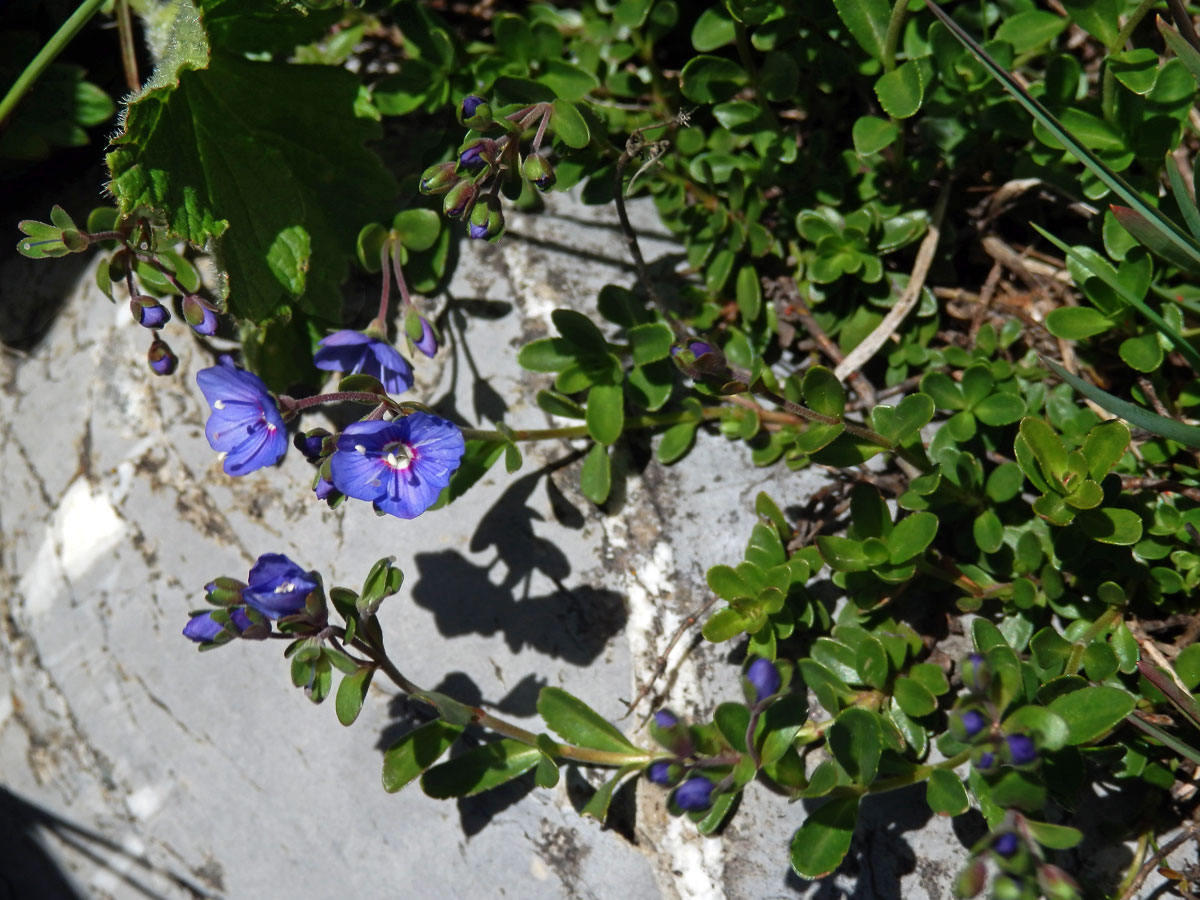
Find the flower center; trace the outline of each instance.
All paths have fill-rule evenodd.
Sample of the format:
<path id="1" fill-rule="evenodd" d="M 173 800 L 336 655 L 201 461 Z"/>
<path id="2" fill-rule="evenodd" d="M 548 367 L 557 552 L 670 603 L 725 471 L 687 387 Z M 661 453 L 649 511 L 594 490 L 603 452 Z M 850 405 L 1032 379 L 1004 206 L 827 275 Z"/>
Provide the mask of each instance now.
<path id="1" fill-rule="evenodd" d="M 285 581 L 279 585 L 274 589 L 274 593 L 279 594 L 289 593 L 296 589 L 294 583 Z"/>
<path id="2" fill-rule="evenodd" d="M 405 471 L 412 465 L 414 458 L 411 448 L 403 442 L 397 441 L 385 445 L 381 452 L 384 463 L 395 471 Z"/>

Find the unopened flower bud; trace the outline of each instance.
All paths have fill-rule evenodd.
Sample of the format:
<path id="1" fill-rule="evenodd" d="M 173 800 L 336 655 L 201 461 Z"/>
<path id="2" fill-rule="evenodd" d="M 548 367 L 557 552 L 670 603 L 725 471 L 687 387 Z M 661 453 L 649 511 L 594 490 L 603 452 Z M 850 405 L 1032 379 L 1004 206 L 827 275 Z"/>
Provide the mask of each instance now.
<path id="1" fill-rule="evenodd" d="M 1004 832 L 998 836 L 992 844 L 992 848 L 998 855 L 1007 859 L 1012 857 L 1017 851 L 1020 844 L 1020 840 L 1015 832 Z"/>
<path id="2" fill-rule="evenodd" d="M 958 875 L 953 886 L 953 897 L 957 900 L 968 900 L 977 896 L 983 889 L 986 883 L 987 873 L 987 867 L 984 860 L 977 857 L 970 862 Z"/>
<path id="3" fill-rule="evenodd" d="M 148 365 L 155 374 L 163 376 L 172 374 L 176 370 L 178 359 L 167 344 L 156 337 L 150 346 L 147 356 Z"/>
<path id="4" fill-rule="evenodd" d="M 781 685 L 781 676 L 776 666 L 770 660 L 760 657 L 752 661 L 745 674 L 745 679 L 755 692 L 755 702 L 759 703 L 779 692 Z"/>
<path id="5" fill-rule="evenodd" d="M 470 216 L 469 235 L 472 239 L 484 239 L 495 242 L 504 232 L 504 220 L 498 199 L 490 198 L 487 203 L 476 205 Z"/>
<path id="6" fill-rule="evenodd" d="M 322 428 L 316 428 L 305 432 L 298 432 L 293 439 L 293 445 L 311 462 L 315 462 L 322 458 L 325 438 L 330 436 L 330 432 Z"/>
<path id="7" fill-rule="evenodd" d="M 476 95 L 467 95 L 460 103 L 457 111 L 459 123 L 465 127 L 480 130 L 487 129 L 493 122 L 493 113 L 490 105 L 482 98 Z"/>
<path id="8" fill-rule="evenodd" d="M 992 883 L 992 900 L 1021 900 L 1024 892 L 1021 880 L 1013 876 L 1005 874 L 996 877 Z"/>
<path id="9" fill-rule="evenodd" d="M 414 341 L 414 346 L 422 353 L 430 358 L 434 357 L 438 348 L 438 342 L 436 334 L 430 322 L 424 317 L 419 317 L 422 331 L 420 338 Z"/>
<path id="10" fill-rule="evenodd" d="M 554 171 L 545 157 L 540 154 L 530 154 L 524 161 L 522 168 L 522 175 L 542 192 L 549 191 L 556 181 Z"/>
<path id="11" fill-rule="evenodd" d="M 450 218 L 460 218 L 469 213 L 474 205 L 477 193 L 477 187 L 469 181 L 460 181 L 447 192 L 443 202 L 443 213 Z"/>
<path id="12" fill-rule="evenodd" d="M 423 173 L 419 183 L 419 191 L 424 194 L 439 194 L 447 192 L 461 180 L 456 173 L 457 164 L 453 160 L 429 166 Z"/>
<path id="13" fill-rule="evenodd" d="M 1037 871 L 1037 881 L 1040 889 L 1046 900 L 1079 900 L 1080 894 L 1078 886 L 1072 878 L 1062 869 L 1052 864 L 1042 864 Z"/>
<path id="14" fill-rule="evenodd" d="M 216 333 L 218 325 L 218 318 L 215 308 L 207 301 L 198 294 L 189 294 L 184 296 L 182 304 L 184 318 L 197 334 L 205 336 L 210 336 Z"/>
<path id="15" fill-rule="evenodd" d="M 998 763 L 997 753 L 991 750 L 984 750 L 979 753 L 974 762 L 976 769 L 982 772 L 989 772 L 994 770 Z"/>
<path id="16" fill-rule="evenodd" d="M 473 143 L 460 154 L 459 161 L 459 167 L 473 173 L 478 172 L 484 168 L 492 165 L 496 156 L 496 141 L 485 138 Z"/>
<path id="17" fill-rule="evenodd" d="M 220 606 L 229 606 L 242 603 L 242 590 L 247 586 L 243 582 L 223 576 L 215 579 L 205 586 L 207 602 Z"/>
<path id="18" fill-rule="evenodd" d="M 963 684 L 971 693 L 982 694 L 986 692 L 991 680 L 991 674 L 985 657 L 979 653 L 972 653 L 960 665 L 960 672 Z"/>
<path id="19" fill-rule="evenodd" d="M 650 731 L 652 738 L 678 758 L 685 758 L 691 755 L 695 749 L 691 734 L 687 726 L 680 722 L 676 716 L 668 710 L 659 710 L 655 715 L 650 727 Z"/>
<path id="20" fill-rule="evenodd" d="M 313 490 L 318 500 L 326 500 L 338 494 L 337 490 L 330 480 L 318 474 Z"/>
<path id="21" fill-rule="evenodd" d="M 987 725 L 987 721 L 984 715 L 977 709 L 967 709 L 956 715 L 952 715 L 949 720 L 950 733 L 957 739 L 963 741 L 971 740 L 981 733 Z"/>
<path id="22" fill-rule="evenodd" d="M 697 811 L 707 809 L 711 804 L 711 797 L 713 789 L 713 783 L 703 776 L 692 776 L 676 789 L 674 796 L 676 804 L 685 811 Z"/>
<path id="23" fill-rule="evenodd" d="M 1006 737 L 1006 745 L 1008 757 L 1013 766 L 1025 766 L 1037 761 L 1037 749 L 1033 740 L 1025 734 L 1017 734 Z"/>
<path id="24" fill-rule="evenodd" d="M 655 725 L 663 729 L 669 729 L 673 728 L 679 724 L 678 718 L 669 710 L 664 709 L 655 712 L 654 717 Z"/>
<path id="25" fill-rule="evenodd" d="M 646 776 L 649 781 L 660 786 L 670 786 L 677 782 L 681 774 L 681 767 L 677 764 L 664 760 L 653 762 L 646 770 Z"/>
<path id="26" fill-rule="evenodd" d="M 132 298 L 130 302 L 130 310 L 135 321 L 141 326 L 152 329 L 159 329 L 171 318 L 169 310 L 152 297 L 141 295 Z"/>

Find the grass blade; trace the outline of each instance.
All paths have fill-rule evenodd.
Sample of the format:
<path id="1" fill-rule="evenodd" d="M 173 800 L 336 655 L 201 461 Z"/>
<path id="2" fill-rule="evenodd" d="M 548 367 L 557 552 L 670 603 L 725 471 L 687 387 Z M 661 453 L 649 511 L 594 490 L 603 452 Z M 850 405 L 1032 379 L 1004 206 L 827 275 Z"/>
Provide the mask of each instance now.
<path id="1" fill-rule="evenodd" d="M 1200 765 L 1200 753 L 1193 747 L 1131 713 L 1125 720 L 1182 756 Z"/>
<path id="2" fill-rule="evenodd" d="M 1167 338 L 1178 352 L 1185 357 L 1194 370 L 1200 373 L 1200 352 L 1171 327 L 1161 316 L 1130 291 L 1110 273 L 1093 265 L 1090 260 L 1035 223 L 1031 223 L 1035 229 L 1061 251 L 1107 285 L 1124 301 L 1134 308 L 1162 334 Z"/>
<path id="3" fill-rule="evenodd" d="M 1057 375 L 1077 390 L 1107 411 L 1137 427 L 1189 447 L 1200 448 L 1200 427 L 1188 425 L 1152 412 L 1108 393 L 1071 373 L 1053 361 L 1043 357 L 1042 361 Z"/>
<path id="4" fill-rule="evenodd" d="M 1200 239 L 1200 212 L 1185 183 L 1182 175 L 1175 164 L 1172 156 L 1168 152 L 1165 165 L 1176 202 L 1183 214 L 1186 224 L 1193 235 Z"/>
<path id="5" fill-rule="evenodd" d="M 926 4 L 940 21 L 951 31 L 1018 102 L 1083 164 L 1112 191 L 1153 225 L 1191 264 L 1189 268 L 1200 271 L 1200 244 L 1175 223 L 1143 199 L 1131 186 L 1069 132 L 1048 109 L 1029 93 L 943 10 L 932 0 L 926 0 Z"/>

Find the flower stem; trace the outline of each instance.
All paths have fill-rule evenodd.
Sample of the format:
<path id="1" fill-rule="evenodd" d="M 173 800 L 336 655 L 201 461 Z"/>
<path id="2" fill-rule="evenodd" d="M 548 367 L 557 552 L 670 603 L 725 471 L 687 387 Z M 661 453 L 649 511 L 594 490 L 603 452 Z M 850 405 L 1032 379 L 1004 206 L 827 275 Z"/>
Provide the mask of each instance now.
<path id="1" fill-rule="evenodd" d="M 552 742 L 554 755 L 563 759 L 603 766 L 622 766 L 649 762 L 661 754 L 648 751 L 626 753 L 598 750 L 567 744 Z M 353 643 L 354 647 L 365 654 L 403 691 L 420 699 L 424 691 L 400 672 L 384 651 L 375 647 L 360 638 L 356 638 Z M 539 747 L 536 734 L 492 715 L 479 707 L 472 707 L 472 716 L 474 722 L 496 733 L 533 747 Z M 340 632 L 344 635 L 344 629 L 338 628 Z"/>
<path id="2" fill-rule="evenodd" d="M 25 68 L 0 102 L 0 125 L 5 122 L 25 95 L 54 60 L 103 5 L 105 0 L 84 0 L 42 48 Z"/>
<path id="3" fill-rule="evenodd" d="M 558 427 L 557 428 L 514 430 L 507 434 L 498 430 L 463 428 L 462 432 L 465 439 L 503 443 L 510 440 L 523 442 L 558 439 L 584 438 L 589 436 L 588 427 L 584 425 Z M 700 422 L 721 417 L 723 413 L 723 407 L 704 407 L 698 415 L 690 411 L 682 411 L 673 413 L 632 417 L 625 420 L 625 427 L 639 430 L 666 427 L 687 422 Z"/>
<path id="4" fill-rule="evenodd" d="M 282 406 L 289 412 L 295 413 L 327 403 L 342 402 L 354 402 L 358 403 L 393 406 L 393 402 L 390 398 L 376 393 L 363 391 L 339 391 L 298 399 L 285 395 L 281 395 L 277 398 Z"/>

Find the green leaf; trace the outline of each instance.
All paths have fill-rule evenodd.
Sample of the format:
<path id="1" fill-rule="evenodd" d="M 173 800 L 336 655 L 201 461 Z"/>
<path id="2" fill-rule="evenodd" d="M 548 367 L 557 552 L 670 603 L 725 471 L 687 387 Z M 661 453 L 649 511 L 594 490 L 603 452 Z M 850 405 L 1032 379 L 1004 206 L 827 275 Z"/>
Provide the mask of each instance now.
<path id="1" fill-rule="evenodd" d="M 937 701 L 933 694 L 923 685 L 915 679 L 902 676 L 896 679 L 893 688 L 893 694 L 897 702 L 906 715 L 916 719 L 929 714 L 937 708 Z"/>
<path id="2" fill-rule="evenodd" d="M 579 101 L 599 86 L 599 82 L 593 74 L 564 60 L 552 59 L 542 62 L 542 70 L 537 77 L 538 83 L 549 86 L 561 101 Z"/>
<path id="3" fill-rule="evenodd" d="M 425 724 L 403 736 L 385 752 L 382 774 L 383 788 L 388 792 L 396 792 L 414 780 L 435 763 L 450 747 L 462 731 L 462 726 L 449 724 L 439 719 Z"/>
<path id="4" fill-rule="evenodd" d="M 806 371 L 801 387 L 802 395 L 807 405 L 816 413 L 835 418 L 840 418 L 845 408 L 846 396 L 844 387 L 831 370 L 815 364 Z"/>
<path id="5" fill-rule="evenodd" d="M 754 585 L 748 584 L 736 570 L 726 565 L 718 565 L 707 569 L 706 580 L 710 588 L 723 599 L 730 601 L 753 598 L 757 593 L 757 589 Z"/>
<path id="6" fill-rule="evenodd" d="M 1160 342 L 1156 334 L 1146 334 L 1140 336 L 1126 339 L 1120 344 L 1118 351 L 1123 361 L 1132 368 L 1141 372 L 1148 373 L 1157 371 L 1163 362 L 1164 353 Z"/>
<path id="7" fill-rule="evenodd" d="M 452 502 L 463 494 L 482 478 L 503 453 L 507 444 L 501 441 L 495 442 L 489 441 L 471 440 L 466 442 L 466 449 L 459 467 L 451 477 L 447 495 L 447 502 Z"/>
<path id="8" fill-rule="evenodd" d="M 936 814 L 946 816 L 957 816 L 969 809 L 969 800 L 963 782 L 950 770 L 936 768 L 931 773 L 927 782 L 926 799 L 930 807 Z"/>
<path id="9" fill-rule="evenodd" d="M 706 621 L 702 628 L 702 633 L 705 639 L 712 643 L 720 643 L 744 633 L 750 624 L 750 620 L 738 610 L 731 608 L 726 608 L 715 613 Z"/>
<path id="10" fill-rule="evenodd" d="M 842 712 L 830 727 L 828 733 L 828 746 L 832 755 L 856 784 L 869 784 L 876 776 L 882 751 L 883 736 L 879 717 L 874 713 L 859 707 L 850 707 Z"/>
<path id="11" fill-rule="evenodd" d="M 592 446 L 585 458 L 580 475 L 580 489 L 589 500 L 598 505 L 602 504 L 607 500 L 611 487 L 611 464 L 607 449 L 603 444 L 597 443 Z"/>
<path id="12" fill-rule="evenodd" d="M 682 458 L 690 449 L 694 441 L 697 425 L 693 422 L 685 422 L 674 425 L 665 431 L 661 437 L 657 452 L 658 460 L 665 464 L 670 464 Z"/>
<path id="13" fill-rule="evenodd" d="M 622 388 L 618 385 L 595 384 L 589 389 L 586 410 L 586 421 L 589 435 L 600 444 L 611 445 L 619 438 L 624 427 L 624 396 Z"/>
<path id="14" fill-rule="evenodd" d="M 744 265 L 739 269 L 736 284 L 736 298 L 739 310 L 747 323 L 757 319 L 762 307 L 761 283 L 757 272 L 753 265 Z"/>
<path id="15" fill-rule="evenodd" d="M 1095 425 L 1088 434 L 1081 449 L 1088 462 L 1088 473 L 1094 481 L 1099 482 L 1123 456 L 1130 443 L 1130 433 L 1128 428 L 1121 422 L 1115 420 Z"/>
<path id="16" fill-rule="evenodd" d="M 1088 397 L 1109 412 L 1142 429 L 1193 448 L 1200 448 L 1200 427 L 1188 425 L 1157 414 L 1107 393 L 1069 372 L 1053 361 L 1043 357 L 1043 362 L 1057 375 L 1081 393 Z"/>
<path id="17" fill-rule="evenodd" d="M 700 54 L 689 60 L 680 73 L 680 89 L 685 97 L 694 102 L 708 104 L 721 102 L 729 99 L 748 83 L 749 79 L 744 69 L 733 61 L 722 57 Z"/>
<path id="18" fill-rule="evenodd" d="M 429 796 L 439 799 L 472 796 L 497 787 L 518 777 L 538 765 L 543 755 L 539 748 L 506 738 L 495 742 L 482 745 L 459 756 L 431 768 L 421 778 L 421 789 Z"/>
<path id="19" fill-rule="evenodd" d="M 1043 10 L 1031 9 L 1013 15 L 1000 24 L 995 33 L 994 39 L 1012 44 L 1014 54 L 1019 56 L 1032 51 L 1056 37 L 1067 26 L 1067 21 L 1059 16 Z"/>
<path id="20" fill-rule="evenodd" d="M 205 68 L 180 69 L 177 81 L 146 90 L 128 108 L 125 127 L 108 156 L 112 191 L 124 216 L 144 207 L 162 215 L 172 233 L 197 246 L 215 245 L 229 278 L 229 302 L 233 313 L 261 322 L 283 303 L 295 303 L 305 312 L 331 321 L 340 318 L 342 300 L 339 288 L 354 256 L 356 236 L 364 225 L 388 216 L 397 185 L 375 154 L 364 147 L 364 142 L 379 137 L 378 125 L 355 115 L 359 77 L 334 66 L 305 66 L 247 60 L 244 56 L 213 49 Z M 280 9 L 275 17 L 295 15 Z"/>
<path id="21" fill-rule="evenodd" d="M 563 338 L 548 338 L 534 341 L 524 346 L 518 354 L 518 363 L 527 370 L 538 372 L 559 372 L 577 363 L 581 350 L 579 346 Z"/>
<path id="22" fill-rule="evenodd" d="M 1122 8 L 1119 0 L 1063 0 L 1063 5 L 1072 19 L 1078 26 L 1098 39 L 1105 48 L 1111 46 L 1117 38 L 1119 25 L 1118 18 Z"/>
<path id="23" fill-rule="evenodd" d="M 887 540 L 890 562 L 897 564 L 911 560 L 924 551 L 932 541 L 938 530 L 938 516 L 930 512 L 914 512 L 898 522 Z"/>
<path id="24" fill-rule="evenodd" d="M 584 419 L 586 415 L 584 408 L 570 398 L 556 392 L 547 390 L 542 390 L 537 393 L 536 401 L 538 406 L 545 412 L 551 415 L 574 419 Z"/>
<path id="25" fill-rule="evenodd" d="M 340 683 L 335 700 L 335 709 L 337 717 L 340 723 L 346 726 L 351 725 L 359 715 L 375 670 L 374 666 L 364 666 L 357 669 L 353 674 L 345 676 Z"/>
<path id="26" fill-rule="evenodd" d="M 895 122 L 872 116 L 861 116 L 856 120 L 852 129 L 852 140 L 857 153 L 864 156 L 876 153 L 891 145 L 899 135 L 899 127 Z"/>
<path id="27" fill-rule="evenodd" d="M 550 729 L 570 743 L 588 748 L 619 753 L 641 754 L 640 750 L 626 739 L 621 732 L 582 701 L 560 688 L 546 687 L 540 691 L 537 703 L 537 710 Z"/>
<path id="28" fill-rule="evenodd" d="M 1054 336 L 1069 340 L 1081 340 L 1112 329 L 1114 324 L 1109 318 L 1098 310 L 1091 307 L 1062 307 L 1052 311 L 1046 316 L 1045 323 L 1046 327 Z"/>
<path id="29" fill-rule="evenodd" d="M 1063 850 L 1077 846 L 1084 839 L 1081 830 L 1072 827 L 1041 822 L 1026 818 L 1025 825 L 1034 839 L 1041 845 L 1050 849 Z"/>
<path id="30" fill-rule="evenodd" d="M 392 227 L 403 245 L 411 251 L 425 251 L 434 245 L 441 228 L 441 216 L 431 209 L 417 208 L 402 211 L 394 217 Z"/>
<path id="31" fill-rule="evenodd" d="M 886 0 L 834 0 L 834 5 L 839 16 L 857 42 L 872 58 L 882 61 L 889 21 L 891 14 L 891 4 Z"/>
<path id="32" fill-rule="evenodd" d="M 634 363 L 640 366 L 648 363 L 667 358 L 674 340 L 673 334 L 668 326 L 658 321 L 635 326 L 629 329 L 628 334 Z"/>
<path id="33" fill-rule="evenodd" d="M 564 99 L 558 99 L 553 102 L 553 112 L 550 124 L 556 136 L 567 146 L 574 149 L 581 149 L 587 146 L 591 139 L 589 130 L 586 122 L 573 103 Z"/>
<path id="34" fill-rule="evenodd" d="M 1072 746 L 1087 743 L 1101 737 L 1122 721 L 1132 710 L 1135 704 L 1135 698 L 1123 689 L 1106 686 L 1090 686 L 1079 690 L 1059 696 L 1048 705 L 1049 710 L 1057 715 L 1066 723 L 1068 730 L 1067 744 Z"/>
<path id="35" fill-rule="evenodd" d="M 736 32 L 735 24 L 724 7 L 718 5 L 706 8 L 700 15 L 692 28 L 691 39 L 694 49 L 700 53 L 706 53 L 731 43 L 735 40 Z"/>
<path id="36" fill-rule="evenodd" d="M 1123 546 L 1129 546 L 1141 539 L 1143 531 L 1142 521 L 1138 514 L 1130 510 L 1118 508 L 1085 509 L 1079 513 L 1076 520 L 1087 535 L 1098 542 Z"/>
<path id="37" fill-rule="evenodd" d="M 987 425 L 995 427 L 1012 424 L 1020 420 L 1026 411 L 1025 404 L 1020 397 L 1014 394 L 1000 392 L 989 395 L 971 411 L 977 419 Z"/>
<path id="38" fill-rule="evenodd" d="M 884 74 L 876 81 L 874 89 L 881 106 L 891 117 L 902 119 L 914 115 L 920 108 L 923 98 L 924 87 L 920 67 L 915 60 L 908 60 L 891 71 Z"/>
<path id="39" fill-rule="evenodd" d="M 1157 17 L 1156 24 L 1165 41 L 1170 48 L 1181 60 L 1196 79 L 1200 82 L 1200 53 L 1179 32 L 1177 28 L 1168 25 L 1161 17 Z"/>
<path id="40" fill-rule="evenodd" d="M 1148 48 L 1137 48 L 1137 49 L 1110 54 L 1107 58 L 1106 65 L 1120 83 L 1136 94 L 1143 95 L 1150 93 L 1157 81 L 1159 58 L 1155 51 Z"/>
<path id="41" fill-rule="evenodd" d="M 849 850 L 857 820 L 859 797 L 852 796 L 832 799 L 811 813 L 793 837 L 790 850 L 791 866 L 800 877 L 814 879 L 823 877 L 836 869 Z"/>
<path id="42" fill-rule="evenodd" d="M 1031 416 L 1023 419 L 1020 425 L 1019 434 L 1036 457 L 1043 476 L 1053 485 L 1061 485 L 1062 480 L 1067 473 L 1067 451 L 1061 439 L 1044 420 Z"/>
<path id="43" fill-rule="evenodd" d="M 639 767 L 634 765 L 620 767 L 615 775 L 604 783 L 590 798 L 580 811 L 581 815 L 593 818 L 600 822 L 605 822 L 614 791 L 625 778 L 633 772 L 638 771 Z"/>

